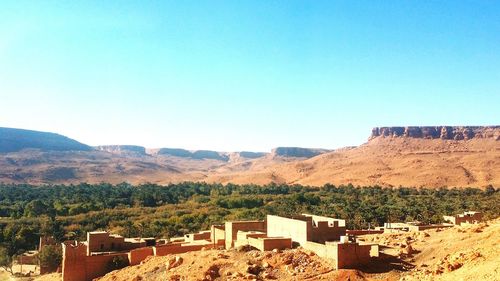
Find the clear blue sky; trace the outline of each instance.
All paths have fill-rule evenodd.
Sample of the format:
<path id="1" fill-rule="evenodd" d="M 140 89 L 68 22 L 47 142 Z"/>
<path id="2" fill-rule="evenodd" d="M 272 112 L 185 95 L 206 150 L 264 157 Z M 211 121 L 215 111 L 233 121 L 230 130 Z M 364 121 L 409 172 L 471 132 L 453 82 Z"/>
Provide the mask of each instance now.
<path id="1" fill-rule="evenodd" d="M 373 126 L 404 125 L 487 125 L 500 124 L 500 2 L 494 1 L 201 1 L 15 1 L 0 2 L 0 126 L 57 132 L 91 145 L 106 144 L 136 144 L 151 147 L 177 147 L 228 151 L 247 150 L 265 151 L 277 146 L 296 146 L 333 148 L 364 143 Z"/>

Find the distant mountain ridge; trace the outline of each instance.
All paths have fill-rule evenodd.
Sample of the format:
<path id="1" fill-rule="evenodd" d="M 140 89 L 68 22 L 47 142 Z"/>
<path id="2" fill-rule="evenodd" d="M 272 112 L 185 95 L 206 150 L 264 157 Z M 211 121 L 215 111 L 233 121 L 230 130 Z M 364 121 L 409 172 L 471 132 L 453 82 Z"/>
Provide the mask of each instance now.
<path id="1" fill-rule="evenodd" d="M 372 129 L 372 133 L 370 138 L 380 137 L 378 136 L 387 137 L 408 137 L 415 138 L 434 139 L 457 140 L 467 140 L 475 138 L 492 138 L 496 140 L 500 140 L 500 126 L 409 126 L 405 127 L 376 127 Z"/>
<path id="2" fill-rule="evenodd" d="M 16 152 L 25 149 L 39 149 L 43 151 L 91 151 L 92 147 L 81 143 L 77 141 L 61 135 L 54 133 L 35 131 L 31 130 L 19 129 L 0 127 L 0 152 Z"/>
<path id="3" fill-rule="evenodd" d="M 95 149 L 112 153 L 136 153 L 142 155 L 146 155 L 146 148 L 142 146 L 132 145 L 103 145 L 99 146 L 96 146 Z"/>
<path id="4" fill-rule="evenodd" d="M 175 148 L 148 149 L 134 145 L 109 145 L 92 147 L 58 134 L 0 127 L 0 182 L 44 184 L 89 182 L 94 183 L 104 182 L 117 183 L 126 182 L 137 184 L 148 182 L 163 184 L 187 181 L 200 181 L 217 183 L 258 184 L 299 184 L 319 186 L 329 183 L 340 184 L 423 187 L 484 187 L 490 185 L 500 187 L 500 126 L 426 126 L 422 127 L 380 127 L 373 129 L 368 142 L 359 146 L 331 150 L 294 147 L 277 147 L 270 152 L 220 152 L 208 150 L 190 150 Z"/>
<path id="5" fill-rule="evenodd" d="M 178 148 L 170 148 L 148 149 L 142 146 L 134 145 L 101 145 L 92 147 L 62 135 L 55 133 L 21 129 L 0 127 L 0 152 L 16 152 L 25 149 L 38 149 L 42 151 L 90 151 L 94 150 L 107 152 L 117 154 L 135 153 L 141 155 L 168 156 L 197 159 L 210 159 L 224 161 L 230 160 L 230 155 L 236 153 L 239 157 L 252 159 L 262 157 L 270 153 L 245 151 L 237 152 L 221 152 L 209 150 L 189 150 Z M 303 157 L 308 158 L 330 151 L 325 149 L 314 149 L 295 147 L 277 147 L 272 153 L 285 157 Z"/>
<path id="6" fill-rule="evenodd" d="M 290 157 L 300 157 L 309 158 L 325 153 L 329 152 L 332 150 L 322 149 L 307 148 L 295 147 L 278 147 L 274 149 L 273 149 L 271 153 L 275 156 Z"/>

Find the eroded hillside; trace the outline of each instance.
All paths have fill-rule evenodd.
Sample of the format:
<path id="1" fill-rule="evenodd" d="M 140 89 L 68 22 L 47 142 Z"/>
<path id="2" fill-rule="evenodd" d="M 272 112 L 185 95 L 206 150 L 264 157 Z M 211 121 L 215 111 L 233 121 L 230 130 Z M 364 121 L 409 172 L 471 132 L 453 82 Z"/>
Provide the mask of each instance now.
<path id="1" fill-rule="evenodd" d="M 13 134 L 0 136 L 4 141 L 0 143 L 0 161 L 0 181 L 14 183 L 30 183 L 34 184 L 51 183 L 109 182 L 114 183 L 127 182 L 138 184 L 147 182 L 163 184 L 187 181 L 199 181 L 242 184 L 249 183 L 261 184 L 274 183 L 315 185 L 336 184 L 425 187 L 471 187 L 500 186 L 500 127 L 455 127 L 440 126 L 436 127 L 382 127 L 373 129 L 369 141 L 360 146 L 334 150 L 287 147 L 276 148 L 271 153 L 253 152 L 220 152 L 205 150 L 192 151 L 171 148 L 149 149 L 138 146 L 101 146 L 93 148 L 86 146 L 80 147 L 80 143 L 55 134 L 20 134 L 22 146 L 13 150 L 11 146 Z M 56 144 L 62 141 L 66 144 L 63 148 L 57 145 L 50 149 L 54 136 L 58 136 Z M 48 142 L 42 142 L 43 136 L 48 136 Z"/>

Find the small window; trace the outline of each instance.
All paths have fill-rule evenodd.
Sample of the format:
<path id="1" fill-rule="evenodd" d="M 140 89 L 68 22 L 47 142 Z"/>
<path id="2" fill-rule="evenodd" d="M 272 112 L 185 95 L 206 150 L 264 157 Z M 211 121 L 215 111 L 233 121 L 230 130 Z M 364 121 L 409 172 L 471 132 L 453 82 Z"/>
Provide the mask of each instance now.
<path id="1" fill-rule="evenodd" d="M 111 242 L 111 249 L 114 249 L 115 247 L 114 241 L 112 244 Z"/>
<path id="2" fill-rule="evenodd" d="M 104 244 L 100 244 L 100 249 L 103 250 L 104 248 Z"/>

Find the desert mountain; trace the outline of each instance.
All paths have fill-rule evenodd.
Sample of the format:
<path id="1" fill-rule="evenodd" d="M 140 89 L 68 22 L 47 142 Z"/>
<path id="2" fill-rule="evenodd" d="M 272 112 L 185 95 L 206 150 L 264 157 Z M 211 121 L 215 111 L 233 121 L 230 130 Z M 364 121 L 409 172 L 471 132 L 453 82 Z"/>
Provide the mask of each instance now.
<path id="1" fill-rule="evenodd" d="M 69 138 L 58 134 L 45 132 L 0 127 L 0 153 L 15 152 L 25 149 L 37 149 L 43 151 L 88 151 L 92 148 L 88 146 Z"/>
<path id="2" fill-rule="evenodd" d="M 0 129 L 0 181 L 5 182 L 41 184 L 40 183 L 119 182 L 141 183 L 150 182 L 163 184 L 184 181 L 201 181 L 227 183 L 254 183 L 258 184 L 277 183 L 312 185 L 340 184 L 427 187 L 470 187 L 500 186 L 500 126 L 481 127 L 477 126 L 436 126 L 432 127 L 386 127 L 374 128 L 367 142 L 363 145 L 334 150 L 287 147 L 278 147 L 269 153 L 255 152 L 221 152 L 205 150 L 194 151 L 172 148 L 147 149 L 139 146 L 125 145 L 112 145 L 91 147 L 57 134 L 6 128 Z"/>

